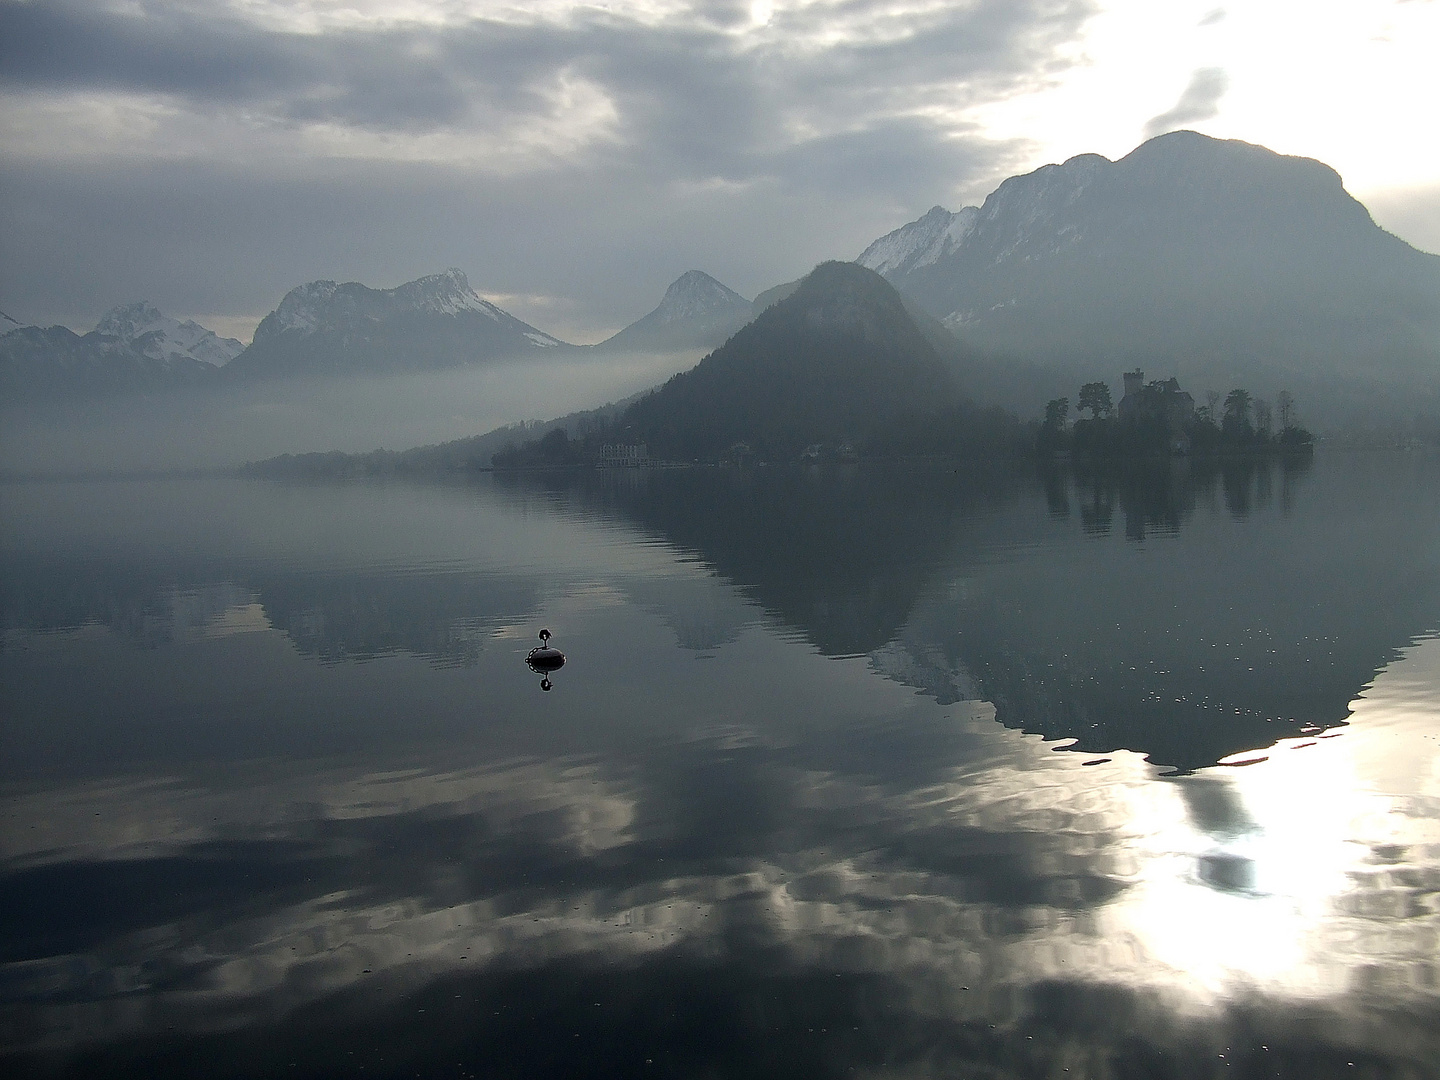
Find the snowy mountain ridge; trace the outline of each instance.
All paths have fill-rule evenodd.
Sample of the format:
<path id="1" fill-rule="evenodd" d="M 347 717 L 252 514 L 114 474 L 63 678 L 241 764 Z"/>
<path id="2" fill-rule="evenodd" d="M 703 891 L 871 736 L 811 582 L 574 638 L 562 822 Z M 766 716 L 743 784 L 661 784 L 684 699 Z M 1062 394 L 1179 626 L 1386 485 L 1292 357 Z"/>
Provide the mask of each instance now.
<path id="1" fill-rule="evenodd" d="M 1023 175 L 1007 178 L 979 207 L 967 206 L 953 213 L 938 204 L 921 217 L 874 241 L 855 261 L 885 276 L 897 279 L 970 251 L 982 250 L 990 261 L 999 262 L 1018 255 L 1025 258 L 1028 246 L 1040 242 L 1049 252 L 1079 240 L 1081 235 L 1076 223 L 1068 219 L 1070 210 L 1104 172 L 1116 164 L 1098 154 L 1082 154 Z"/>
<path id="2" fill-rule="evenodd" d="M 934 263 L 957 248 L 973 230 L 981 210 L 969 205 L 953 213 L 937 205 L 919 219 L 897 229 L 873 242 L 856 260 L 861 265 L 887 276 L 901 273 Z"/>
<path id="3" fill-rule="evenodd" d="M 266 317 L 256 329 L 256 340 L 287 332 L 306 334 L 352 326 L 357 322 L 374 322 L 405 315 L 455 316 L 466 312 L 479 314 L 526 337 L 534 344 L 546 348 L 562 344 L 559 340 L 527 325 L 476 294 L 463 271 L 453 268 L 388 289 L 373 289 L 356 282 L 340 283 L 330 280 L 316 280 L 289 290 L 275 311 Z"/>
<path id="4" fill-rule="evenodd" d="M 470 367 L 505 358 L 531 355 L 563 347 L 565 343 L 513 316 L 477 295 L 463 272 L 454 268 L 387 289 L 375 289 L 356 282 L 313 281 L 291 289 L 257 327 L 250 347 L 224 370 L 227 379 L 248 380 L 280 377 L 389 374 Z"/>
<path id="5" fill-rule="evenodd" d="M 115 345 L 137 352 L 150 359 L 164 362 L 179 358 L 188 358 L 217 367 L 223 366 L 242 352 L 245 347 L 239 340 L 220 337 L 212 331 L 191 320 L 182 322 L 164 315 L 151 304 L 142 301 L 113 308 L 103 316 L 93 332 L 114 341 Z"/>

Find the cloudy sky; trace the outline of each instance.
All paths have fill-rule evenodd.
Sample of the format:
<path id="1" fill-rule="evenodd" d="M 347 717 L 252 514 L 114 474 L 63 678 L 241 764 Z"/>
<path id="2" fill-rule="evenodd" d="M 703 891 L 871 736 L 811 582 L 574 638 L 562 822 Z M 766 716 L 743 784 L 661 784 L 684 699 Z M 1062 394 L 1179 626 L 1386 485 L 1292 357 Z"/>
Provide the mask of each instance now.
<path id="1" fill-rule="evenodd" d="M 1432 59 L 1440 50 L 1440 0 L 617 0 L 592 3 L 543 0 L 0 0 L 0 309 L 21 320 L 89 329 L 107 307 L 141 298 L 244 339 L 290 286 L 321 277 L 388 286 L 453 265 L 466 270 L 477 290 L 534 324 L 573 341 L 593 341 L 653 308 L 668 281 L 695 266 L 748 295 L 797 276 L 822 258 L 853 258 L 869 241 L 930 208 L 978 202 L 1006 176 L 1087 151 L 1120 157 L 1148 136 L 1183 126 L 1327 161 L 1383 225 L 1425 250 L 1440 251 L 1440 89 Z"/>

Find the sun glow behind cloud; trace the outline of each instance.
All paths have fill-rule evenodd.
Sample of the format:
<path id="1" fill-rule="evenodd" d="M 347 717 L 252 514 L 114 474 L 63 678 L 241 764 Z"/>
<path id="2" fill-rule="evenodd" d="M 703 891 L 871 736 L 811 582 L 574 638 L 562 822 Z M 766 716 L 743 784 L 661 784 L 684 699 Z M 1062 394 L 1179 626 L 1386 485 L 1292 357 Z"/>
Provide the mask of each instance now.
<path id="1" fill-rule="evenodd" d="M 1223 72 L 1224 90 L 1216 101 L 1214 115 L 1181 124 L 1214 136 L 1252 141 L 1281 152 L 1317 158 L 1337 168 L 1353 193 L 1440 182 L 1440 146 L 1433 137 L 1440 95 L 1432 61 L 1440 47 L 1440 3 L 1384 0 L 1246 0 L 1220 8 L 1211 0 L 1159 5 L 1140 0 L 1112 0 L 1092 19 L 1067 55 L 1072 64 L 1041 80 L 1031 92 L 981 105 L 974 113 L 988 134 L 1027 134 L 1037 149 L 1036 165 L 1091 151 L 1118 158 L 1137 145 L 1147 121 L 1176 104 L 1198 71 Z"/>
<path id="2" fill-rule="evenodd" d="M 986 5 L 914 0 L 854 4 L 820 0 L 771 0 L 701 7 L 686 0 L 620 0 L 606 4 L 348 0 L 282 4 L 266 0 L 234 0 L 203 12 L 181 4 L 136 10 L 101 7 L 88 27 L 104 25 L 165 50 L 183 47 L 185 27 L 235 28 L 234 55 L 212 42 L 208 54 L 238 66 L 211 89 L 187 90 L 185 76 L 148 92 L 138 83 L 81 80 L 12 89 L 3 110 L 5 150 L 22 158 L 85 156 L 226 157 L 226 148 L 297 158 L 442 162 L 509 173 L 573 165 L 602 145 L 649 153 L 656 86 L 635 81 L 634 68 L 672 63 L 658 48 L 694 50 L 693 77 L 712 69 L 715 93 L 744 94 L 766 103 L 775 134 L 806 142 L 909 118 L 942 135 L 1021 146 L 1031 167 L 1086 152 L 1122 157 L 1150 130 L 1184 126 L 1323 160 L 1339 169 L 1353 192 L 1383 191 L 1440 184 L 1440 146 L 1431 138 L 1437 90 L 1429 61 L 1440 46 L 1440 5 L 1426 0 L 1249 0 L 1222 8 L 1207 0 L 1158 5 L 1141 0 L 1110 0 L 1093 9 L 1037 4 L 1025 23 L 990 14 Z M 979 199 L 1018 163 L 1009 154 L 954 182 L 964 197 Z M 725 174 L 743 170 L 748 147 L 715 130 L 714 156 Z M 224 82 L 268 63 L 282 76 L 273 87 Z M 507 33 L 519 58 L 511 84 L 485 70 L 505 54 Z M 618 42 L 646 37 L 632 61 L 623 59 Z M 676 84 L 678 109 L 695 96 Z M 419 65 L 408 77 L 398 49 Z M 1199 91 L 1200 108 L 1175 107 Z M 1032 50 L 1030 71 L 1017 60 Z"/>

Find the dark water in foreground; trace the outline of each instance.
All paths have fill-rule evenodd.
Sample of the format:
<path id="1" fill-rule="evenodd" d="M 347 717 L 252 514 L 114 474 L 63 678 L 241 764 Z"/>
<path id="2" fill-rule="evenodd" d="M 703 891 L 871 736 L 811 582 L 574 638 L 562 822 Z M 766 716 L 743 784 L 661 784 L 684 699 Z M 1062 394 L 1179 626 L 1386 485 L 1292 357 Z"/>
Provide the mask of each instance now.
<path id="1" fill-rule="evenodd" d="M 221 480 L 21 484 L 0 487 L 0 1068 L 10 1075 L 843 1077 L 1440 1076 L 1440 461 L 1375 456 L 1319 458 L 1310 469 L 1233 465 L 1209 475 L 1022 476 L 936 472 L 684 470 L 439 485 L 293 485 Z M 570 658 L 547 694 L 521 660 L 544 625 Z"/>

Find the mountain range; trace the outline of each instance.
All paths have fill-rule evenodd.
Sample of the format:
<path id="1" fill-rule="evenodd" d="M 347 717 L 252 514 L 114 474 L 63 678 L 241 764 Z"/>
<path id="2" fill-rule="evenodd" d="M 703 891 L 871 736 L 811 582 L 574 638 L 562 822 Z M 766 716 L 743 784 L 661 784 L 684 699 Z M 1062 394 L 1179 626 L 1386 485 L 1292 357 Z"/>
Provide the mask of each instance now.
<path id="1" fill-rule="evenodd" d="M 108 338 L 155 361 L 191 359 L 219 367 L 236 358 L 246 347 L 234 338 L 222 338 L 191 319 L 183 323 L 164 315 L 151 304 L 141 302 L 113 308 L 102 317 L 93 332 L 103 338 Z"/>
<path id="2" fill-rule="evenodd" d="M 476 294 L 463 271 L 452 269 L 389 289 L 373 289 L 355 282 L 314 281 L 291 289 L 257 327 L 251 345 L 221 337 L 192 321 L 181 323 L 142 301 L 107 311 L 93 331 L 80 335 L 65 327 L 29 327 L 0 312 L 0 394 L 5 401 L 102 396 L 208 384 L 233 385 L 272 379 L 388 375 L 471 367 L 499 360 L 632 353 L 700 353 L 717 347 L 750 319 L 753 304 L 703 271 L 689 270 L 670 285 L 657 308 L 596 346 L 574 346 L 533 327 Z"/>
<path id="3" fill-rule="evenodd" d="M 1316 161 L 1183 131 L 1153 138 L 1117 161 L 1086 154 L 1006 180 L 978 207 L 935 208 L 870 244 L 856 262 L 891 282 L 918 330 L 969 395 L 1028 412 L 1047 398 L 1134 367 L 1177 377 L 1195 392 L 1243 386 L 1260 393 L 1298 392 L 1310 415 L 1365 399 L 1406 406 L 1440 400 L 1440 257 L 1420 252 L 1378 227 L 1332 169 Z M 390 289 L 320 280 L 292 289 L 260 324 L 248 348 L 140 303 L 109 311 L 92 333 L 17 325 L 0 336 L 0 392 L 9 400 L 306 376 L 346 377 L 468 367 L 506 358 L 538 360 L 557 355 L 605 357 L 626 352 L 702 352 L 716 348 L 800 287 L 795 281 L 764 291 L 752 303 L 700 270 L 688 271 L 670 285 L 656 309 L 595 347 L 570 346 L 477 296 L 462 272 L 453 269 Z"/>
<path id="4" fill-rule="evenodd" d="M 143 302 L 110 309 L 91 332 L 80 335 L 63 326 L 41 327 L 24 325 L 6 314 L 4 320 L 9 329 L 0 336 L 0 395 L 5 402 L 47 397 L 98 396 L 114 393 L 153 391 L 202 384 L 245 349 L 240 341 L 220 337 L 192 320 L 181 323 Z"/>
<path id="5" fill-rule="evenodd" d="M 940 206 L 872 243 L 858 258 L 965 341 L 989 355 L 1027 361 L 1084 381 L 1136 366 L 1175 375 L 1198 387 L 1317 390 L 1324 384 L 1380 386 L 1434 392 L 1440 379 L 1440 257 L 1418 251 L 1377 226 L 1332 169 L 1314 160 L 1277 154 L 1263 147 L 1181 131 L 1153 138 L 1116 162 L 1089 153 L 1006 180 L 981 205 L 950 212 Z"/>

